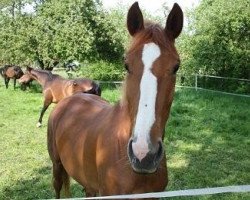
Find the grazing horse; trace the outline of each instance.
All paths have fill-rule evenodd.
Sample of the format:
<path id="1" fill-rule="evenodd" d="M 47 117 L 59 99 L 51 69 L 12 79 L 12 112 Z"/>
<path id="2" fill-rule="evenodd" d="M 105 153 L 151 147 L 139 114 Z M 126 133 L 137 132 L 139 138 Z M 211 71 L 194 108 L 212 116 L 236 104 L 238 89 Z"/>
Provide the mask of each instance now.
<path id="1" fill-rule="evenodd" d="M 21 86 L 22 91 L 23 90 L 26 90 L 27 87 L 30 87 L 31 82 L 34 80 L 28 73 L 25 73 L 18 81 Z"/>
<path id="2" fill-rule="evenodd" d="M 16 79 L 18 79 L 23 75 L 23 71 L 22 71 L 21 67 L 13 65 L 5 65 L 4 67 L 0 68 L 0 73 L 4 79 L 6 88 L 7 90 L 10 79 L 13 79 L 14 81 L 14 90 L 16 86 Z"/>
<path id="3" fill-rule="evenodd" d="M 42 87 L 44 99 L 43 107 L 41 111 L 39 119 L 36 127 L 40 127 L 42 124 L 42 119 L 45 112 L 51 103 L 57 103 L 64 98 L 74 94 L 78 92 L 88 93 L 92 94 L 101 95 L 101 90 L 99 86 L 93 81 L 89 79 L 81 78 L 70 80 L 64 78 L 58 75 L 54 74 L 53 75 L 50 71 L 35 69 L 28 67 L 27 68 L 26 74 L 27 74 L 33 79 L 37 81 Z"/>
<path id="4" fill-rule="evenodd" d="M 144 23 L 143 16 L 137 2 L 135 2 L 128 11 L 127 20 L 127 27 L 132 38 L 132 42 L 125 55 L 125 66 L 127 74 L 124 84 L 123 98 L 116 104 L 112 106 L 100 97 L 88 94 L 77 94 L 60 101 L 50 115 L 48 123 L 48 150 L 53 166 L 53 183 L 57 198 L 60 198 L 60 192 L 63 185 L 67 196 L 69 193 L 69 177 L 73 178 L 85 188 L 86 196 L 126 194 L 163 191 L 168 183 L 166 160 L 163 142 L 166 122 L 168 118 L 175 88 L 176 73 L 179 67 L 179 57 L 174 45 L 175 40 L 181 32 L 183 24 L 183 13 L 178 4 L 174 5 L 167 19 L 165 28 L 153 23 Z"/>

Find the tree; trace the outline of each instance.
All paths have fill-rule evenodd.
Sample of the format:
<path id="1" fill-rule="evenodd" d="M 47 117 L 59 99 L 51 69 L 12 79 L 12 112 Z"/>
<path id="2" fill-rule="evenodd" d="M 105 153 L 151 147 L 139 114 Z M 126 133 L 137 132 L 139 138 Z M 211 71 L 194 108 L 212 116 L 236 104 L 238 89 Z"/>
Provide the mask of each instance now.
<path id="1" fill-rule="evenodd" d="M 55 0 L 35 0 L 30 2 L 35 3 L 35 13 L 29 13 L 17 12 L 14 8 L 15 16 L 11 18 L 11 14 L 7 9 L 2 9 L 0 21 L 0 40 L 4 42 L 0 44 L 0 60 L 3 62 L 23 64 L 27 64 L 35 61 L 39 64 L 41 68 L 46 68 L 51 66 L 54 62 L 58 60 L 62 62 L 75 59 L 79 61 L 91 61 L 99 59 L 110 61 L 114 61 L 119 60 L 122 56 L 124 47 L 124 34 L 117 28 L 122 25 L 118 25 L 119 19 L 113 19 L 110 14 L 103 10 L 99 1 L 91 0 L 63 0 L 59 1 Z M 13 3 L 11 0 L 6 0 L 6 4 L 2 5 L 6 8 Z M 27 0 L 22 3 L 29 2 Z"/>
<path id="2" fill-rule="evenodd" d="M 250 29 L 250 2 L 242 0 L 202 0 L 199 6 L 190 12 L 189 16 L 190 24 L 187 31 L 182 35 L 182 39 L 179 43 L 180 52 L 182 57 L 182 62 L 185 73 L 194 73 L 211 74 L 223 76 L 243 78 L 250 79 L 250 45 L 249 41 Z"/>

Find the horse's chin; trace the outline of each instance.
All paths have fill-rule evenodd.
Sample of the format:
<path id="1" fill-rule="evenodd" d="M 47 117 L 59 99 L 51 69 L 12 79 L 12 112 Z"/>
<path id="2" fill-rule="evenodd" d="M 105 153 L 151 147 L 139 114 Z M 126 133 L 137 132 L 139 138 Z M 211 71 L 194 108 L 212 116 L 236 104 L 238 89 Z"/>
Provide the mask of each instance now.
<path id="1" fill-rule="evenodd" d="M 141 174 L 152 174 L 156 172 L 157 170 L 157 168 L 146 169 L 144 168 L 140 168 L 140 166 L 138 166 L 131 164 L 131 166 L 134 172 Z"/>

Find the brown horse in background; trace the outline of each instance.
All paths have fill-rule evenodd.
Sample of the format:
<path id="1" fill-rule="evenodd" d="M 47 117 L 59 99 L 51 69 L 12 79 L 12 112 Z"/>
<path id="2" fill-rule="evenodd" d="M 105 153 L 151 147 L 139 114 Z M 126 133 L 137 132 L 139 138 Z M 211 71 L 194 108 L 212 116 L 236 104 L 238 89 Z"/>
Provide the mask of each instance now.
<path id="1" fill-rule="evenodd" d="M 10 79 L 13 79 L 14 81 L 14 90 L 16 87 L 16 79 L 22 78 L 20 77 L 24 74 L 21 68 L 21 67 L 13 65 L 5 65 L 4 67 L 0 68 L 0 73 L 4 79 L 5 85 L 7 90 Z"/>
<path id="2" fill-rule="evenodd" d="M 143 16 L 137 2 L 130 7 L 127 18 L 127 27 L 132 39 L 132 43 L 125 56 L 125 66 L 127 73 L 124 85 L 124 91 L 122 100 L 113 106 L 97 96 L 86 94 L 77 94 L 60 101 L 49 117 L 48 126 L 48 151 L 53 164 L 53 183 L 57 198 L 60 198 L 60 192 L 63 185 L 65 186 L 66 196 L 69 192 L 69 176 L 85 187 L 86 196 L 127 194 L 163 191 L 168 183 L 166 161 L 163 143 L 166 122 L 168 118 L 175 88 L 176 73 L 178 69 L 180 60 L 174 45 L 175 40 L 181 32 L 183 24 L 183 14 L 181 9 L 176 3 L 168 16 L 165 28 L 153 23 L 144 23 Z"/>
<path id="3" fill-rule="evenodd" d="M 93 81 L 89 79 L 82 78 L 70 80 L 64 78 L 58 75 L 54 74 L 53 75 L 50 71 L 35 69 L 28 67 L 27 68 L 26 74 L 30 76 L 30 77 L 38 82 L 42 87 L 44 99 L 43 107 L 41 111 L 39 119 L 36 127 L 40 127 L 42 124 L 42 119 L 45 112 L 51 103 L 57 103 L 63 99 L 64 98 L 74 94 L 78 92 L 88 93 L 97 95 L 101 96 L 101 90 L 99 86 Z"/>
<path id="4" fill-rule="evenodd" d="M 27 87 L 30 87 L 30 85 L 34 79 L 27 73 L 25 73 L 18 81 L 20 85 L 22 90 L 26 90 Z"/>

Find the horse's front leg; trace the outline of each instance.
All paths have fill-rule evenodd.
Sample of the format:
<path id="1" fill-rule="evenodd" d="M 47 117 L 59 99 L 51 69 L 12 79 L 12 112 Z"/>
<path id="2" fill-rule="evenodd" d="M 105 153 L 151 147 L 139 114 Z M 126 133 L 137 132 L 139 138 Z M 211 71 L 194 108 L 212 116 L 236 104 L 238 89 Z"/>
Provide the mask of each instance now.
<path id="1" fill-rule="evenodd" d="M 45 99 L 43 107 L 41 111 L 39 119 L 37 125 L 37 127 L 41 127 L 42 125 L 42 119 L 45 112 L 51 103 L 50 99 L 49 101 Z"/>
<path id="2" fill-rule="evenodd" d="M 97 196 L 97 192 L 94 190 L 90 188 L 86 187 L 84 188 L 83 189 L 84 193 L 85 191 L 85 196 L 88 197 L 96 197 Z"/>
<path id="3" fill-rule="evenodd" d="M 21 90 L 25 91 L 27 87 L 28 86 L 24 83 L 20 85 Z"/>
<path id="4" fill-rule="evenodd" d="M 4 78 L 5 82 L 6 89 L 8 89 L 8 85 L 10 80 L 8 77 L 6 77 Z"/>

